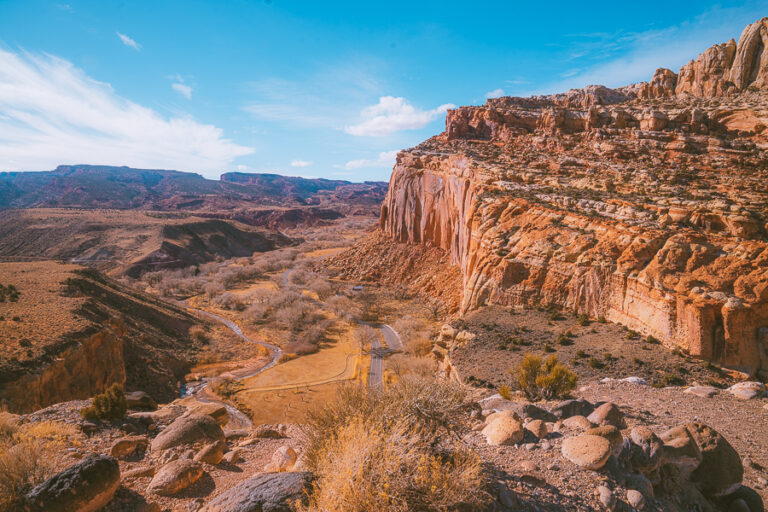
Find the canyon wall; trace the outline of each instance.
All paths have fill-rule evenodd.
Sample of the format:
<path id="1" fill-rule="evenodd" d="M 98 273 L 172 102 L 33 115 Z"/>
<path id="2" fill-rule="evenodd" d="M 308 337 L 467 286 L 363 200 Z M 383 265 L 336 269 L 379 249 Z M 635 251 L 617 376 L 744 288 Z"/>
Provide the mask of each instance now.
<path id="1" fill-rule="evenodd" d="M 620 323 L 689 353 L 751 374 L 768 368 L 768 159 L 765 128 L 768 124 L 768 59 L 763 51 L 768 32 L 768 19 L 747 26 L 739 41 L 713 47 L 676 73 L 660 68 L 651 81 L 612 90 L 598 85 L 551 96 L 491 99 L 484 106 L 460 108 L 447 112 L 445 132 L 397 156 L 379 226 L 395 242 L 440 247 L 461 270 L 463 312 L 490 303 L 509 305 L 551 304 Z"/>

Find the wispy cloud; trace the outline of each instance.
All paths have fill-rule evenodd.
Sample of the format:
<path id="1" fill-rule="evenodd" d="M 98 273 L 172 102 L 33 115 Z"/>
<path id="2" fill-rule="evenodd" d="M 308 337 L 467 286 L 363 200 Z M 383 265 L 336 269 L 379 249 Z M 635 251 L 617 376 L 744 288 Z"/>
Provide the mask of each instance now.
<path id="1" fill-rule="evenodd" d="M 676 71 L 684 64 L 712 45 L 726 41 L 732 37 L 738 39 L 743 28 L 764 14 L 764 2 L 747 1 L 744 5 L 731 8 L 715 7 L 688 21 L 672 26 L 650 28 L 646 31 L 609 33 L 578 33 L 570 35 L 569 53 L 564 62 L 568 64 L 558 79 L 548 84 L 522 92 L 526 94 L 545 94 L 596 84 L 616 87 L 650 79 L 657 68 L 666 67 Z"/>
<path id="2" fill-rule="evenodd" d="M 402 130 L 423 128 L 442 114 L 448 109 L 456 107 L 452 104 L 444 104 L 434 109 L 425 111 L 412 106 L 404 97 L 382 96 L 377 104 L 366 107 L 360 113 L 361 123 L 345 127 L 345 132 L 357 136 L 384 136 Z"/>
<path id="3" fill-rule="evenodd" d="M 138 51 L 142 49 L 142 45 L 138 43 L 134 40 L 128 36 L 119 32 L 115 32 L 120 39 L 124 45 L 132 48 Z"/>
<path id="4" fill-rule="evenodd" d="M 312 165 L 312 162 L 303 160 L 294 160 L 289 164 L 293 167 L 300 167 L 298 168 L 308 167 Z"/>
<path id="5" fill-rule="evenodd" d="M 505 95 L 505 91 L 501 88 L 497 88 L 497 89 L 490 91 L 485 94 L 485 99 L 497 98 L 501 97 Z"/>
<path id="6" fill-rule="evenodd" d="M 221 129 L 184 117 L 165 118 L 153 110 L 122 98 L 107 84 L 94 80 L 66 60 L 48 55 L 19 54 L 0 50 L 0 170 L 47 170 L 63 163 L 89 163 L 187 170 L 213 173 L 222 171 L 234 158 L 252 153 L 254 149 L 239 145 L 224 137 Z"/>
<path id="7" fill-rule="evenodd" d="M 392 167 L 395 162 L 398 150 L 393 150 L 391 151 L 381 152 L 377 159 L 361 159 L 349 161 L 344 165 L 344 169 L 348 170 L 373 167 Z"/>
<path id="8" fill-rule="evenodd" d="M 192 91 L 193 90 L 191 86 L 181 83 L 172 83 L 172 89 L 188 99 L 191 99 Z"/>

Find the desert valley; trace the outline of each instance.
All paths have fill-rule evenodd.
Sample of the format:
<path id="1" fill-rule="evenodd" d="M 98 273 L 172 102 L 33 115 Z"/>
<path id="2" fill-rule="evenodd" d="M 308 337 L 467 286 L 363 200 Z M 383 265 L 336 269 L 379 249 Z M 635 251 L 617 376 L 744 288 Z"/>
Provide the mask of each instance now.
<path id="1" fill-rule="evenodd" d="M 443 132 L 397 154 L 389 184 L 230 171 L 213 180 L 191 172 L 73 164 L 37 172 L 0 172 L 0 511 L 52 512 L 463 511 L 632 511 L 763 512 L 768 493 L 768 54 L 768 17 L 747 25 L 738 39 L 714 45 L 677 70 L 659 68 L 647 81 L 616 88 L 595 85 L 551 95 L 489 98 L 484 105 L 448 108 Z"/>

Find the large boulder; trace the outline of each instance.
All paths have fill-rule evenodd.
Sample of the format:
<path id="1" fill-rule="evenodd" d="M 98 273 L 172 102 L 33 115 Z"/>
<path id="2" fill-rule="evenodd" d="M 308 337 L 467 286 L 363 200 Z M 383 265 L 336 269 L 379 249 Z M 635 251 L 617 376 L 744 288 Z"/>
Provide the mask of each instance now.
<path id="1" fill-rule="evenodd" d="M 710 497 L 724 496 L 732 493 L 740 488 L 743 476 L 743 466 L 740 456 L 724 437 L 712 428 L 700 423 L 689 423 L 686 427 L 702 456 L 701 464 L 691 473 L 691 479 L 705 496 Z"/>
<path id="2" fill-rule="evenodd" d="M 290 504 L 298 500 L 305 500 L 307 491 L 311 485 L 312 475 L 308 472 L 296 472 L 292 473 L 261 473 L 253 476 L 226 491 L 214 499 L 200 510 L 200 512 L 288 512 L 292 510 Z"/>
<path id="3" fill-rule="evenodd" d="M 603 467 L 606 463 L 611 455 L 611 444 L 608 439 L 600 436 L 587 434 L 567 438 L 563 441 L 562 448 L 562 453 L 565 458 L 580 467 L 593 470 L 597 470 Z"/>
<path id="4" fill-rule="evenodd" d="M 297 453 L 290 446 L 284 445 L 275 451 L 269 464 L 265 467 L 265 471 L 276 472 L 281 472 L 290 471 L 296 463 L 297 459 Z"/>
<path id="5" fill-rule="evenodd" d="M 616 456 L 621 452 L 624 443 L 624 439 L 619 429 L 611 425 L 605 425 L 587 429 L 585 433 L 589 435 L 594 435 L 602 437 L 609 441 L 611 448 L 611 453 Z"/>
<path id="6" fill-rule="evenodd" d="M 147 489 L 147 493 L 163 496 L 171 496 L 179 492 L 195 482 L 203 475 L 203 468 L 198 462 L 188 459 L 177 459 L 165 465 L 159 469 L 151 481 Z"/>
<path id="7" fill-rule="evenodd" d="M 643 426 L 633 427 L 630 433 L 630 438 L 632 442 L 630 456 L 632 467 L 636 472 L 647 473 L 654 471 L 660 466 L 663 456 L 663 443 L 661 439 L 652 432 L 649 428 Z"/>
<path id="8" fill-rule="evenodd" d="M 700 423 L 691 423 L 671 429 L 659 437 L 664 442 L 663 453 L 664 463 L 673 464 L 679 468 L 681 473 L 695 483 L 703 495 L 711 498 L 729 495 L 739 489 L 743 476 L 743 465 L 737 452 L 720 434 L 710 427 Z"/>
<path id="9" fill-rule="evenodd" d="M 511 445 L 519 443 L 523 440 L 524 434 L 523 424 L 513 411 L 503 411 L 505 412 L 495 414 L 493 419 L 488 423 L 482 431 L 482 433 L 486 438 L 488 444 L 496 446 L 503 445 Z"/>
<path id="10" fill-rule="evenodd" d="M 109 503 L 120 484 L 120 475 L 119 464 L 115 458 L 102 455 L 90 455 L 78 463 L 58 473 L 32 489 L 26 496 L 26 509 L 30 512 L 95 512 Z"/>
<path id="11" fill-rule="evenodd" d="M 186 414 L 179 417 L 169 425 L 152 441 L 151 446 L 153 452 L 160 451 L 177 446 L 185 444 L 204 443 L 208 443 L 225 439 L 225 436 L 219 424 L 211 417 L 206 415 L 192 414 Z"/>

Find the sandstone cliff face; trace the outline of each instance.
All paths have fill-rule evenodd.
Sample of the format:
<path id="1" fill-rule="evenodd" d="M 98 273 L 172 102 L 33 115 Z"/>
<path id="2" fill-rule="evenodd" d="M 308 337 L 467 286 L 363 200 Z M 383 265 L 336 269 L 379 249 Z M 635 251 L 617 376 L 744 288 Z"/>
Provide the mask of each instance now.
<path id="1" fill-rule="evenodd" d="M 768 368 L 768 181 L 765 127 L 768 123 L 768 90 L 762 89 L 768 64 L 764 65 L 762 47 L 768 20 L 762 20 L 746 28 L 739 41 L 713 47 L 677 74 L 659 69 L 650 82 L 613 90 L 598 86 L 547 97 L 491 99 L 482 107 L 462 107 L 447 113 L 445 132 L 398 156 L 381 214 L 380 229 L 399 242 L 440 247 L 462 271 L 464 311 L 486 304 L 556 304 L 595 317 L 603 316 L 702 357 L 751 373 Z"/>

